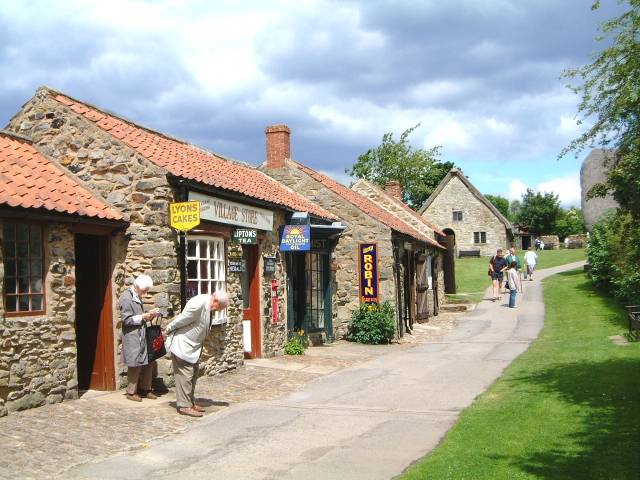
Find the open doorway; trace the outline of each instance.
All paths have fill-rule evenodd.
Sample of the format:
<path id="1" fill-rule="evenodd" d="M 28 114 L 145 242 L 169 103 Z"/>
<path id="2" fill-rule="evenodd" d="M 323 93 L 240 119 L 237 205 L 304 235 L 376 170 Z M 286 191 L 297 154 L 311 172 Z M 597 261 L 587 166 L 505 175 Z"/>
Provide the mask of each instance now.
<path id="1" fill-rule="evenodd" d="M 75 239 L 76 267 L 76 317 L 75 321 L 77 352 L 77 369 L 79 390 L 115 390 L 115 374 L 111 279 L 109 239 L 107 236 L 76 234 Z"/>
<path id="2" fill-rule="evenodd" d="M 445 293 L 450 294 L 456 294 L 455 269 L 456 245 L 455 232 L 451 229 L 446 227 L 443 231 L 446 235 L 445 237 L 439 236 L 438 240 L 446 249 L 444 256 L 443 269 L 445 288 Z"/>
<path id="3" fill-rule="evenodd" d="M 262 335 L 260 319 L 260 281 L 258 265 L 259 256 L 258 245 L 242 245 L 242 255 L 243 269 L 241 279 L 241 283 L 243 303 L 243 334 L 245 346 L 245 352 L 244 353 L 246 358 L 259 358 L 262 354 Z"/>

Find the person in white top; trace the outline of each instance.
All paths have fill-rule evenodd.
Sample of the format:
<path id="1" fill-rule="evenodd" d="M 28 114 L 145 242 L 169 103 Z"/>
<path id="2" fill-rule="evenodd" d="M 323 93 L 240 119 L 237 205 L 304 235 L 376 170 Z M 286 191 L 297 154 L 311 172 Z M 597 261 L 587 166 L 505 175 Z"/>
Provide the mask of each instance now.
<path id="1" fill-rule="evenodd" d="M 212 317 L 214 312 L 223 310 L 229 305 L 229 298 L 226 292 L 217 291 L 213 294 L 203 294 L 195 296 L 188 301 L 183 310 L 165 329 L 167 350 L 171 352 L 176 390 L 177 410 L 179 414 L 195 417 L 203 417 L 204 408 L 196 404 L 194 395 L 200 358 L 204 342 L 214 321 Z"/>
<path id="2" fill-rule="evenodd" d="M 517 269 L 517 263 L 513 260 L 510 265 L 507 273 L 509 285 L 510 294 L 509 301 L 509 308 L 517 308 L 516 303 L 516 295 L 519 290 L 520 292 L 519 281 L 519 277 Z"/>
<path id="3" fill-rule="evenodd" d="M 533 273 L 535 269 L 537 263 L 538 255 L 533 251 L 532 247 L 529 247 L 527 253 L 524 255 L 524 259 L 527 266 L 526 271 L 530 281 L 533 281 Z"/>

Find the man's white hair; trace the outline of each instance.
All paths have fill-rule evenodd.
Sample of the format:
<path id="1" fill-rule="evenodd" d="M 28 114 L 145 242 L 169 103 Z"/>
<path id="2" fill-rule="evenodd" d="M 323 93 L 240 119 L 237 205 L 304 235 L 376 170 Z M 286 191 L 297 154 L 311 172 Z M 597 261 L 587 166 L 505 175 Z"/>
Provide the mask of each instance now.
<path id="1" fill-rule="evenodd" d="M 134 282 L 134 286 L 135 286 L 139 289 L 145 291 L 150 289 L 154 284 L 152 279 L 149 275 L 142 274 L 135 278 Z"/>
<path id="2" fill-rule="evenodd" d="M 213 295 L 214 297 L 220 305 L 222 307 L 226 308 L 229 304 L 230 300 L 228 295 L 227 292 L 220 290 L 216 290 Z"/>

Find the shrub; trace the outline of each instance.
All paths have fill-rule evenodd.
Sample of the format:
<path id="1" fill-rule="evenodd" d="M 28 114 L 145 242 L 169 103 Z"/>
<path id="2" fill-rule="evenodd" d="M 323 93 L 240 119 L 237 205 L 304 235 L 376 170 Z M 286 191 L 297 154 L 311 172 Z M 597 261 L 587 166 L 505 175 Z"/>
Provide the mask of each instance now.
<path id="1" fill-rule="evenodd" d="M 285 354 L 290 355 L 303 355 L 305 350 L 308 346 L 308 340 L 305 334 L 303 329 L 292 334 L 289 339 L 285 345 L 284 350 Z"/>
<path id="2" fill-rule="evenodd" d="M 380 344 L 389 343 L 394 337 L 395 331 L 394 310 L 390 302 L 388 301 L 378 305 L 370 304 L 361 304 L 358 310 L 354 311 L 352 315 L 352 321 L 346 338 L 350 341 L 367 344 Z"/>

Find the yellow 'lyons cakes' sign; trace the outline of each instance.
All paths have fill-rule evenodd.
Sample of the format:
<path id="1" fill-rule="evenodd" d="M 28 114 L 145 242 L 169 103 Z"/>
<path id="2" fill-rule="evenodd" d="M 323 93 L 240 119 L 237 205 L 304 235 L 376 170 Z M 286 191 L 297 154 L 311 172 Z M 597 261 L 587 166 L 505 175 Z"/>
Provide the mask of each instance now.
<path id="1" fill-rule="evenodd" d="M 169 222 L 171 227 L 180 231 L 187 231 L 199 225 L 200 223 L 200 201 L 188 201 L 190 202 L 169 203 Z"/>

